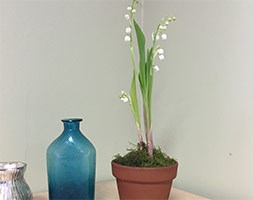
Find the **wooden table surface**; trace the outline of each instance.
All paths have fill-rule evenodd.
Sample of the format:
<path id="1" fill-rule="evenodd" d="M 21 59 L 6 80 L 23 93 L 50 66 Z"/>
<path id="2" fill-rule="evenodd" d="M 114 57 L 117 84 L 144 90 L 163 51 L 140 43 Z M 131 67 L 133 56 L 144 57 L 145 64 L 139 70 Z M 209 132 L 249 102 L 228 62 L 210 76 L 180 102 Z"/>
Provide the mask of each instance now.
<path id="1" fill-rule="evenodd" d="M 96 184 L 95 195 L 95 199 L 108 200 L 117 200 L 119 199 L 118 195 L 117 188 L 115 181 L 111 181 L 113 182 L 104 182 Z M 207 198 L 203 197 L 193 194 L 174 188 L 172 188 L 169 200 L 208 200 Z M 33 199 L 34 200 L 48 200 L 48 193 L 46 192 L 44 193 L 38 193 L 34 194 Z"/>

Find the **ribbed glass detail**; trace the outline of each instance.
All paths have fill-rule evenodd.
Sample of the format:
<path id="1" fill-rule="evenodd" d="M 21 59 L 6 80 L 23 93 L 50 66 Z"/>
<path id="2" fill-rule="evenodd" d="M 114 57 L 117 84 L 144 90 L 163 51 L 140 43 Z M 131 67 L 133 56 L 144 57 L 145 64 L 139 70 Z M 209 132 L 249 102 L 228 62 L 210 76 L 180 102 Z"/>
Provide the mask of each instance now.
<path id="1" fill-rule="evenodd" d="M 26 164 L 21 162 L 0 162 L 0 199 L 3 200 L 31 200 L 32 198 L 32 193 L 29 187 L 24 178 L 24 174 L 26 169 Z"/>

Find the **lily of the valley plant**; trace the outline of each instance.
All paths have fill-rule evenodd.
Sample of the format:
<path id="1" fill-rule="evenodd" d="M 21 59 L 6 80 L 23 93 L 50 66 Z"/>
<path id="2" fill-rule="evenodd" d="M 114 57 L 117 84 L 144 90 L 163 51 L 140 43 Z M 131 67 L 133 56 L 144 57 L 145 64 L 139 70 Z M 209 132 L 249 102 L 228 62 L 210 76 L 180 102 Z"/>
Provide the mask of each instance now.
<path id="1" fill-rule="evenodd" d="M 137 127 L 139 144 L 141 146 L 147 146 L 149 156 L 153 157 L 153 152 L 154 144 L 153 146 L 152 125 L 152 93 L 154 73 L 155 72 L 159 71 L 159 67 L 154 62 L 157 55 L 160 60 L 165 60 L 164 54 L 164 50 L 159 46 L 158 41 L 167 39 L 166 31 L 167 27 L 171 22 L 175 20 L 175 17 L 167 16 L 162 18 L 156 29 L 152 34 L 152 43 L 151 47 L 146 49 L 145 44 L 145 37 L 143 32 L 139 25 L 136 21 L 134 17 L 136 10 L 136 5 L 139 3 L 138 0 L 132 0 L 132 4 L 127 7 L 128 12 L 125 16 L 125 18 L 129 23 L 126 32 L 125 41 L 129 42 L 131 59 L 133 68 L 133 73 L 131 85 L 129 94 L 123 91 L 121 93 L 120 97 L 123 102 L 129 102 L 130 107 Z M 143 115 L 145 138 L 145 142 L 143 139 L 143 129 L 141 125 L 141 121 L 139 111 L 139 104 L 137 92 L 137 86 L 139 86 L 141 97 L 142 95 L 143 111 Z M 139 57 L 139 61 L 137 65 L 134 55 L 133 38 L 133 28 L 135 31 L 138 45 Z"/>

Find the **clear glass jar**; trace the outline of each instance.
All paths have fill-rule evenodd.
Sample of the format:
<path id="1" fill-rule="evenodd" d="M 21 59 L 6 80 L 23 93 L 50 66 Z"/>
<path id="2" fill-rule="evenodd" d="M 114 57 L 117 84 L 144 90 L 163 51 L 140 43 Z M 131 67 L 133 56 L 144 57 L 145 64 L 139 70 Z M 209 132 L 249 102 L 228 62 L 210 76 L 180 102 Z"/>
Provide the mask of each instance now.
<path id="1" fill-rule="evenodd" d="M 31 200 L 32 198 L 32 193 L 29 187 L 24 178 L 24 174 L 26 169 L 27 164 L 22 162 L 0 162 L 0 199 L 3 200 Z"/>

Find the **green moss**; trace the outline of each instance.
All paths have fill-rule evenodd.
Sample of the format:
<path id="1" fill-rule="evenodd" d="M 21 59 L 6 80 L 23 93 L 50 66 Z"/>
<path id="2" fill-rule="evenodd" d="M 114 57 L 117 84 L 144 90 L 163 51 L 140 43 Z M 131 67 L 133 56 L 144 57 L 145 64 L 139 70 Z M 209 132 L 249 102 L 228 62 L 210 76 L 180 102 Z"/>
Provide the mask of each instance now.
<path id="1" fill-rule="evenodd" d="M 163 153 L 159 147 L 155 147 L 153 153 L 153 157 L 150 157 L 148 154 L 147 148 L 148 147 L 144 146 L 137 145 L 136 147 L 132 149 L 128 149 L 129 152 L 125 155 L 123 156 L 119 155 L 119 154 L 115 156 L 114 162 L 125 166 L 140 167 L 162 167 L 176 164 L 177 162 L 172 158 L 171 158 L 164 153 Z"/>

